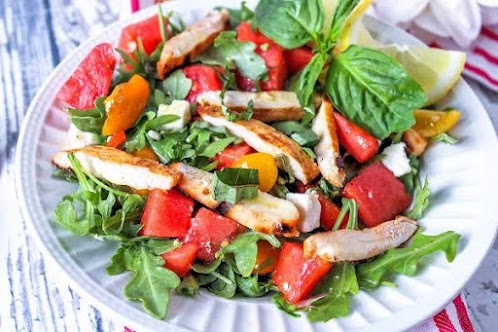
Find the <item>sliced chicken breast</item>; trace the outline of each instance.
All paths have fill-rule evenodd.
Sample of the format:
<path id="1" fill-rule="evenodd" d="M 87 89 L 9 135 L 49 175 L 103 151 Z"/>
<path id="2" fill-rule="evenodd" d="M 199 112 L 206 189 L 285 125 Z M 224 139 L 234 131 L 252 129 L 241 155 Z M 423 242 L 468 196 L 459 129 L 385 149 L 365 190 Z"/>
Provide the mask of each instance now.
<path id="1" fill-rule="evenodd" d="M 89 146 L 78 149 L 59 152 L 52 157 L 53 163 L 60 168 L 69 169 L 73 168 L 68 156 L 71 152 L 80 163 L 83 170 L 98 178 L 103 179 L 117 185 L 125 185 L 137 189 L 148 189 L 146 190 L 159 189 L 168 190 L 175 186 L 181 178 L 181 174 L 172 168 L 150 160 L 136 157 L 115 148 L 95 145 L 96 146 Z"/>
<path id="2" fill-rule="evenodd" d="M 182 179 L 177 183 L 180 190 L 198 202 L 211 209 L 216 209 L 220 203 L 213 198 L 210 192 L 211 183 L 214 175 L 212 173 L 180 163 L 176 163 L 171 165 L 173 169 L 182 174 Z"/>
<path id="3" fill-rule="evenodd" d="M 415 221 L 403 216 L 399 216 L 394 220 L 388 221 L 372 228 L 366 228 L 362 230 L 346 230 L 332 231 L 313 234 L 304 241 L 304 253 L 306 257 L 312 257 L 317 256 L 329 262 L 358 261 L 370 258 L 381 254 L 388 250 L 399 246 L 410 238 L 414 234 L 417 229 L 417 224 Z"/>
<path id="4" fill-rule="evenodd" d="M 226 91 L 224 99 L 224 103 L 231 111 L 240 112 L 247 110 L 248 103 L 252 100 L 254 113 L 252 117 L 263 122 L 270 122 L 292 120 L 299 120 L 305 115 L 295 92 L 285 91 L 254 92 L 232 91 Z M 198 96 L 197 101 L 202 105 L 208 105 L 221 107 L 220 91 L 207 91 Z"/>
<path id="5" fill-rule="evenodd" d="M 162 79 L 175 68 L 180 66 L 185 63 L 187 57 L 193 58 L 207 49 L 213 44 L 214 40 L 226 27 L 229 17 L 228 11 L 211 11 L 207 16 L 191 25 L 184 31 L 173 37 L 166 42 L 163 49 L 159 60 L 157 64 L 157 70 L 159 75 Z"/>
<path id="6" fill-rule="evenodd" d="M 339 149 L 339 143 L 336 130 L 336 125 L 333 113 L 333 104 L 325 97 L 324 97 L 320 108 L 312 124 L 312 130 L 317 134 L 320 139 L 319 143 L 314 148 L 318 166 L 323 177 L 329 182 L 335 186 L 342 187 L 345 177 L 345 173 L 341 165 L 342 162 Z"/>
<path id="7" fill-rule="evenodd" d="M 254 199 L 243 199 L 234 205 L 226 204 L 222 205 L 221 209 L 222 213 L 228 217 L 253 230 L 263 233 L 280 235 L 288 237 L 294 237 L 299 235 L 297 228 L 300 215 L 298 210 L 294 204 L 289 201 L 275 197 L 269 194 L 259 191 L 258 197 Z"/>
<path id="8" fill-rule="evenodd" d="M 219 108 L 214 106 L 205 106 L 199 105 L 198 112 L 205 121 L 214 126 L 226 127 L 229 132 L 234 135 L 243 139 L 249 145 L 257 151 L 267 153 L 275 157 L 284 156 L 287 158 L 290 168 L 295 178 L 306 184 L 319 175 L 319 171 L 318 167 L 296 142 L 282 133 L 270 126 L 260 121 L 255 119 L 232 122 L 227 120 Z M 283 169 L 283 164 L 278 166 Z"/>

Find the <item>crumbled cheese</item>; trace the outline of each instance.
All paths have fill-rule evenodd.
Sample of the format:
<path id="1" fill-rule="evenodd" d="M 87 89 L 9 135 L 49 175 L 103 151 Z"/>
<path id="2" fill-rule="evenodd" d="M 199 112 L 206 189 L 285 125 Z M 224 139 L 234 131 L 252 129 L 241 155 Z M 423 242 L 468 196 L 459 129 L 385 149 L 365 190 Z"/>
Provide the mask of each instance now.
<path id="1" fill-rule="evenodd" d="M 82 131 L 77 128 L 72 122 L 68 131 L 68 141 L 67 139 L 68 145 L 64 148 L 70 149 L 74 149 L 81 148 L 86 146 L 99 144 L 98 134 L 87 132 Z"/>
<path id="2" fill-rule="evenodd" d="M 402 142 L 400 143 L 394 144 L 385 148 L 383 152 L 384 157 L 381 162 L 397 177 L 410 173 L 411 169 L 409 159 L 405 151 L 406 144 Z"/>
<path id="3" fill-rule="evenodd" d="M 175 115 L 179 116 L 179 119 L 169 123 L 162 125 L 161 130 L 181 130 L 191 119 L 190 106 L 189 102 L 182 100 L 175 100 L 169 105 L 161 104 L 158 109 L 157 116 L 168 115 Z"/>
<path id="4" fill-rule="evenodd" d="M 318 199 L 318 195 L 316 192 L 308 190 L 306 193 L 298 194 L 300 193 L 290 193 L 286 195 L 286 199 L 295 205 L 299 211 L 300 215 L 300 219 L 297 227 L 299 231 L 304 232 L 309 232 L 319 227 L 320 227 L 320 220 L 321 206 Z"/>
<path id="5" fill-rule="evenodd" d="M 147 133 L 147 135 L 150 139 L 155 140 L 156 140 L 156 141 L 161 139 L 161 135 L 157 132 L 153 130 L 149 130 Z"/>

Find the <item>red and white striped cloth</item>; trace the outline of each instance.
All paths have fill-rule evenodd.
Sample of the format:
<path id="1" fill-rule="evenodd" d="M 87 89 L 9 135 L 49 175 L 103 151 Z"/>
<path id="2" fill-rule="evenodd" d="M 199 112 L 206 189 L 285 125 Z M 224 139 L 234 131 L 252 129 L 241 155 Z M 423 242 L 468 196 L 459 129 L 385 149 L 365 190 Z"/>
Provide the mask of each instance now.
<path id="1" fill-rule="evenodd" d="M 474 47 L 471 51 L 467 51 L 467 62 L 465 68 L 465 74 L 479 81 L 494 90 L 498 90 L 498 26 L 496 30 L 488 28 L 483 28 L 481 34 Z M 409 330 L 409 332 L 475 332 L 464 297 L 460 294 L 441 311 L 435 316 L 416 326 Z M 129 2 L 124 1 L 121 13 L 123 17 L 161 1 L 153 0 L 130 0 Z M 452 49 L 457 49 L 456 45 L 449 40 L 439 40 L 429 39 L 428 35 L 422 36 L 418 35 L 419 38 L 431 45 L 443 48 Z M 130 328 L 125 328 L 125 332 L 133 332 Z"/>

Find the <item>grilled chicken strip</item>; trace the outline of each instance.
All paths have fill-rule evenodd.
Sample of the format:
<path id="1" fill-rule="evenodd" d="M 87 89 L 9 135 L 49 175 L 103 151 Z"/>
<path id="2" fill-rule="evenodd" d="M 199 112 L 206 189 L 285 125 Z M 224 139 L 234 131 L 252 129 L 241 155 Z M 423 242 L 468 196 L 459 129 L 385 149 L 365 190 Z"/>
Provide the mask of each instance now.
<path id="1" fill-rule="evenodd" d="M 258 197 L 253 199 L 244 199 L 233 205 L 228 204 L 222 205 L 221 210 L 224 215 L 253 230 L 263 233 L 280 235 L 288 237 L 294 237 L 299 235 L 297 228 L 299 222 L 300 216 L 299 212 L 295 205 L 289 201 L 275 197 L 269 194 L 259 191 Z"/>
<path id="2" fill-rule="evenodd" d="M 265 122 L 271 122 L 291 120 L 300 120 L 304 115 L 303 111 L 296 94 L 294 92 L 286 91 L 254 92 L 232 91 L 226 91 L 224 99 L 224 103 L 231 111 L 240 112 L 247 110 L 248 103 L 252 100 L 254 113 L 252 118 Z M 203 105 L 208 105 L 221 107 L 220 91 L 208 91 L 201 94 L 197 97 L 197 102 Z"/>
<path id="3" fill-rule="evenodd" d="M 290 168 L 295 178 L 306 184 L 318 176 L 320 172 L 317 165 L 313 161 L 294 140 L 270 126 L 256 119 L 245 120 L 234 122 L 228 121 L 218 107 L 212 106 L 205 106 L 199 105 L 198 112 L 205 121 L 214 126 L 226 127 L 229 132 L 234 135 L 243 139 L 249 145 L 257 151 L 267 153 L 275 157 L 284 156 L 287 158 Z M 278 167 L 283 168 L 281 164 Z"/>
<path id="4" fill-rule="evenodd" d="M 211 12 L 205 17 L 189 26 L 186 30 L 168 40 L 165 44 L 161 54 L 159 62 L 157 64 L 157 70 L 160 78 L 164 79 L 165 75 L 172 71 L 175 68 L 184 64 L 187 57 L 193 58 L 207 49 L 213 44 L 214 40 L 226 27 L 229 17 L 228 12 L 224 10 Z"/>
<path id="5" fill-rule="evenodd" d="M 172 168 L 150 160 L 136 157 L 115 148 L 95 145 L 72 150 L 64 151 L 59 152 L 52 157 L 52 162 L 60 168 L 69 169 L 73 168 L 67 154 L 73 153 L 76 158 L 80 163 L 83 170 L 98 178 L 103 179 L 117 185 L 125 185 L 137 189 L 148 189 L 146 190 L 159 189 L 168 190 L 175 186 L 181 178 L 181 174 Z"/>
<path id="6" fill-rule="evenodd" d="M 366 228 L 362 230 L 346 230 L 332 231 L 313 234 L 304 241 L 304 251 L 305 257 L 312 257 L 317 256 L 330 262 L 357 261 L 367 259 L 381 254 L 387 250 L 397 247 L 408 240 L 417 230 L 417 224 L 415 221 L 403 216 L 399 216 L 394 220 L 388 221 L 372 228 Z"/>
<path id="7" fill-rule="evenodd" d="M 211 183 L 214 176 L 212 173 L 180 163 L 176 163 L 171 165 L 172 168 L 182 174 L 182 177 L 178 184 L 179 189 L 186 194 L 198 202 L 211 209 L 216 209 L 220 203 L 213 198 L 210 192 Z"/>
<path id="8" fill-rule="evenodd" d="M 312 130 L 317 134 L 320 139 L 319 143 L 314 148 L 317 159 L 318 166 L 323 177 L 329 182 L 335 186 L 342 187 L 345 177 L 345 173 L 340 165 L 341 159 L 339 148 L 339 143 L 336 130 L 336 125 L 333 113 L 334 111 L 332 103 L 325 97 L 323 97 L 321 106 L 312 124 Z"/>

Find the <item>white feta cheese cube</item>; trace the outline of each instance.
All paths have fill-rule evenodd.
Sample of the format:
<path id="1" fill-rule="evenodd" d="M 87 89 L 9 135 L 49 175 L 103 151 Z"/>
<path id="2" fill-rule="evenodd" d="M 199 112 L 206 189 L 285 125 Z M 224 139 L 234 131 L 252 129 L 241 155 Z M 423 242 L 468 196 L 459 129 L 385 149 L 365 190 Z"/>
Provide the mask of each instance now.
<path id="1" fill-rule="evenodd" d="M 404 175 L 410 173 L 411 169 L 409 159 L 405 151 L 406 144 L 402 142 L 400 143 L 394 144 L 387 147 L 383 150 L 383 154 L 382 163 L 390 170 L 391 170 L 396 177 L 399 177 Z"/>
<path id="2" fill-rule="evenodd" d="M 174 100 L 171 105 L 167 105 L 163 104 L 159 105 L 158 112 L 157 111 L 158 116 L 167 115 L 175 115 L 179 116 L 179 119 L 169 123 L 162 125 L 161 130 L 181 130 L 191 119 L 190 106 L 189 102 L 182 100 Z"/>
<path id="3" fill-rule="evenodd" d="M 321 206 L 319 202 L 318 195 L 315 191 L 308 191 L 305 193 L 289 193 L 286 195 L 286 199 L 294 204 L 297 208 L 299 210 L 300 216 L 299 222 L 297 227 L 300 232 L 309 232 L 319 227 L 320 227 L 320 222 Z"/>
<path id="4" fill-rule="evenodd" d="M 68 138 L 66 146 L 65 144 L 65 149 L 76 149 L 91 145 L 95 145 L 100 143 L 99 135 L 95 133 L 86 132 L 82 131 L 76 127 L 72 122 L 68 131 Z"/>

